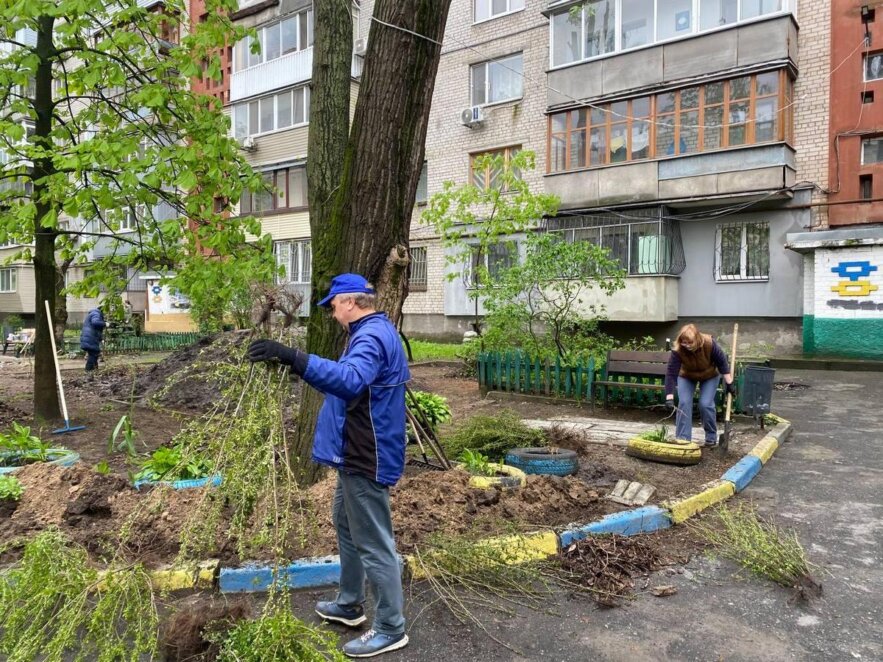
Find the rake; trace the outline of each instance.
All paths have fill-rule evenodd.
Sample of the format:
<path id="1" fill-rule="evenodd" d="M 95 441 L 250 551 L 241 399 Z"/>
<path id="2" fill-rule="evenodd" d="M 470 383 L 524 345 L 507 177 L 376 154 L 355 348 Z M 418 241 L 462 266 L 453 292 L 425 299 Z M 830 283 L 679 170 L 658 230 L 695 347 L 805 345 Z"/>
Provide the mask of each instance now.
<path id="1" fill-rule="evenodd" d="M 51 344 L 56 376 L 62 408 L 62 412 L 64 417 L 65 426 L 52 431 L 53 434 L 60 434 L 83 430 L 86 426 L 71 426 L 69 418 L 63 386 L 54 333 L 54 328 L 48 300 L 44 300 L 47 318 L 47 322 Z"/>

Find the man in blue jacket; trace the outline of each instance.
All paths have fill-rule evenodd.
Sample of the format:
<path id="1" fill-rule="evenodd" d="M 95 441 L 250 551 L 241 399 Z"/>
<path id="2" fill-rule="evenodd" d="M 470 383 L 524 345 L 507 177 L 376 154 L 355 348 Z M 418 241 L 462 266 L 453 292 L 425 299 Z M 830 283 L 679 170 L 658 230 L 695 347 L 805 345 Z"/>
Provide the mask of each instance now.
<path id="1" fill-rule="evenodd" d="M 81 332 L 80 343 L 81 349 L 85 351 L 87 356 L 85 367 L 87 374 L 91 377 L 94 370 L 98 367 L 98 363 L 104 330 L 107 326 L 101 306 L 100 306 L 89 311 L 84 320 Z"/>
<path id="2" fill-rule="evenodd" d="M 373 627 L 360 637 L 345 644 L 344 653 L 351 657 L 369 657 L 404 647 L 409 642 L 404 627 L 401 573 L 393 534 L 388 489 L 400 479 L 404 468 L 406 438 L 405 417 L 405 383 L 411 378 L 397 330 L 384 313 L 375 311 L 375 291 L 365 278 L 356 274 L 344 274 L 334 277 L 329 294 L 320 302 L 350 334 L 340 361 L 333 361 L 269 340 L 256 340 L 248 347 L 251 361 L 278 360 L 326 396 L 316 426 L 312 455 L 313 461 L 336 469 L 339 475 L 332 509 L 341 560 L 340 589 L 334 601 L 317 603 L 316 612 L 324 619 L 355 627 L 364 622 L 365 578 L 369 580 L 376 605 Z"/>

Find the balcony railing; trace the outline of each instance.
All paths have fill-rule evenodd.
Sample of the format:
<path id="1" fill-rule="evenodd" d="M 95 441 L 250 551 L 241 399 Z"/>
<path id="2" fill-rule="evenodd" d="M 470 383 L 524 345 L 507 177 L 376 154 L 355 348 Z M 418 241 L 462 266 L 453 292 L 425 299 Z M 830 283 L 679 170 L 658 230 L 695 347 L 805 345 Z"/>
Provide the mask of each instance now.
<path id="1" fill-rule="evenodd" d="M 295 85 L 310 80 L 312 72 L 312 47 L 287 54 L 275 59 L 232 74 L 230 92 L 230 102 L 260 95 L 267 92 Z M 362 71 L 363 57 L 354 54 L 352 58 L 351 73 L 352 77 L 361 77 Z"/>

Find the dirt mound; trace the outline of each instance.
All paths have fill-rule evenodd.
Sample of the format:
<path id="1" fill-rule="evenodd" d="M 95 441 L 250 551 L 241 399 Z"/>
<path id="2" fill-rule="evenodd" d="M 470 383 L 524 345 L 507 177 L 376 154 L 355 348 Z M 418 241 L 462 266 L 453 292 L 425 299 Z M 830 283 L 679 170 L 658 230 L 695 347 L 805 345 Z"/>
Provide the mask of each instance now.
<path id="1" fill-rule="evenodd" d="M 247 597 L 207 596 L 197 595 L 186 598 L 178 605 L 179 609 L 163 627 L 160 637 L 160 645 L 164 659 L 170 662 L 206 662 L 217 659 L 221 646 L 209 641 L 212 635 L 227 631 L 243 620 L 251 617 L 254 611 L 253 601 Z"/>
<path id="2" fill-rule="evenodd" d="M 574 477 L 528 476 L 526 486 L 515 490 L 481 490 L 469 487 L 469 475 L 462 471 L 434 472 L 428 471 L 412 476 L 406 476 L 391 491 L 392 517 L 399 553 L 409 553 L 434 533 L 453 535 L 471 533 L 478 526 L 485 536 L 504 531 L 508 524 L 525 528 L 562 525 L 576 521 L 588 522 L 607 511 L 607 506 L 596 492 Z M 310 489 L 309 494 L 317 510 L 321 540 L 326 546 L 324 553 L 334 553 L 336 543 L 331 517 L 331 506 L 337 477 L 332 475 Z"/>
<path id="3" fill-rule="evenodd" d="M 85 376 L 70 381 L 70 387 L 89 390 L 99 396 L 127 400 L 133 395 L 140 401 L 151 399 L 169 408 L 199 411 L 204 411 L 221 399 L 221 389 L 219 378 L 223 364 L 233 365 L 239 361 L 244 354 L 250 331 L 232 331 L 205 337 L 193 344 L 175 352 L 162 361 L 141 372 L 131 366 L 121 366 L 100 371 L 97 377 L 91 382 Z"/>

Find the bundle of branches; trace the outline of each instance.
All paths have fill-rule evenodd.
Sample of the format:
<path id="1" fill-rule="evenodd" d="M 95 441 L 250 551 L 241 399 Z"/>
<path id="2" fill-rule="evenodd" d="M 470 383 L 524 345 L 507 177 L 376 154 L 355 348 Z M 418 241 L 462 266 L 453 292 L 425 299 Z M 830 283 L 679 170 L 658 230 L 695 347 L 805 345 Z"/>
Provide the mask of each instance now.
<path id="1" fill-rule="evenodd" d="M 292 408 L 289 370 L 287 366 L 250 364 L 244 357 L 236 367 L 220 402 L 210 413 L 186 426 L 172 442 L 181 447 L 182 463 L 197 455 L 207 458 L 222 479 L 220 487 L 206 491 L 182 532 L 181 555 L 183 559 L 197 558 L 213 551 L 222 522 L 229 521 L 226 538 L 235 544 L 238 555 L 244 559 L 258 552 L 264 557 L 281 559 L 285 557 L 289 536 L 295 533 L 303 540 L 314 521 L 304 493 L 297 487 L 298 459 L 290 455 L 284 422 L 286 412 Z M 291 337 L 285 339 L 281 333 L 279 339 L 291 342 Z"/>
<path id="2" fill-rule="evenodd" d="M 794 589 L 796 599 L 808 600 L 821 594 L 822 586 L 811 574 L 811 565 L 795 532 L 780 529 L 771 519 L 761 517 L 752 504 L 741 504 L 731 507 L 722 506 L 716 510 L 715 517 L 690 524 L 700 536 L 716 547 L 720 555 L 733 561 L 753 574 L 770 580 L 782 586 Z"/>
<path id="3" fill-rule="evenodd" d="M 607 607 L 619 606 L 621 600 L 630 596 L 634 590 L 636 577 L 645 575 L 664 566 L 668 563 L 658 555 L 654 545 L 641 537 L 629 537 L 614 535 L 590 536 L 563 549 L 559 555 L 560 564 L 573 583 L 592 589 L 596 600 L 601 605 Z"/>
<path id="4" fill-rule="evenodd" d="M 136 662 L 146 656 L 154 657 L 157 651 L 158 612 L 148 574 L 141 565 L 112 565 L 101 573 L 90 565 L 87 550 L 68 541 L 57 530 L 48 529 L 26 544 L 21 562 L 0 575 L 0 621 L 2 628 L 0 651 L 9 662 L 29 662 L 36 659 L 110 662 L 124 660 Z"/>

